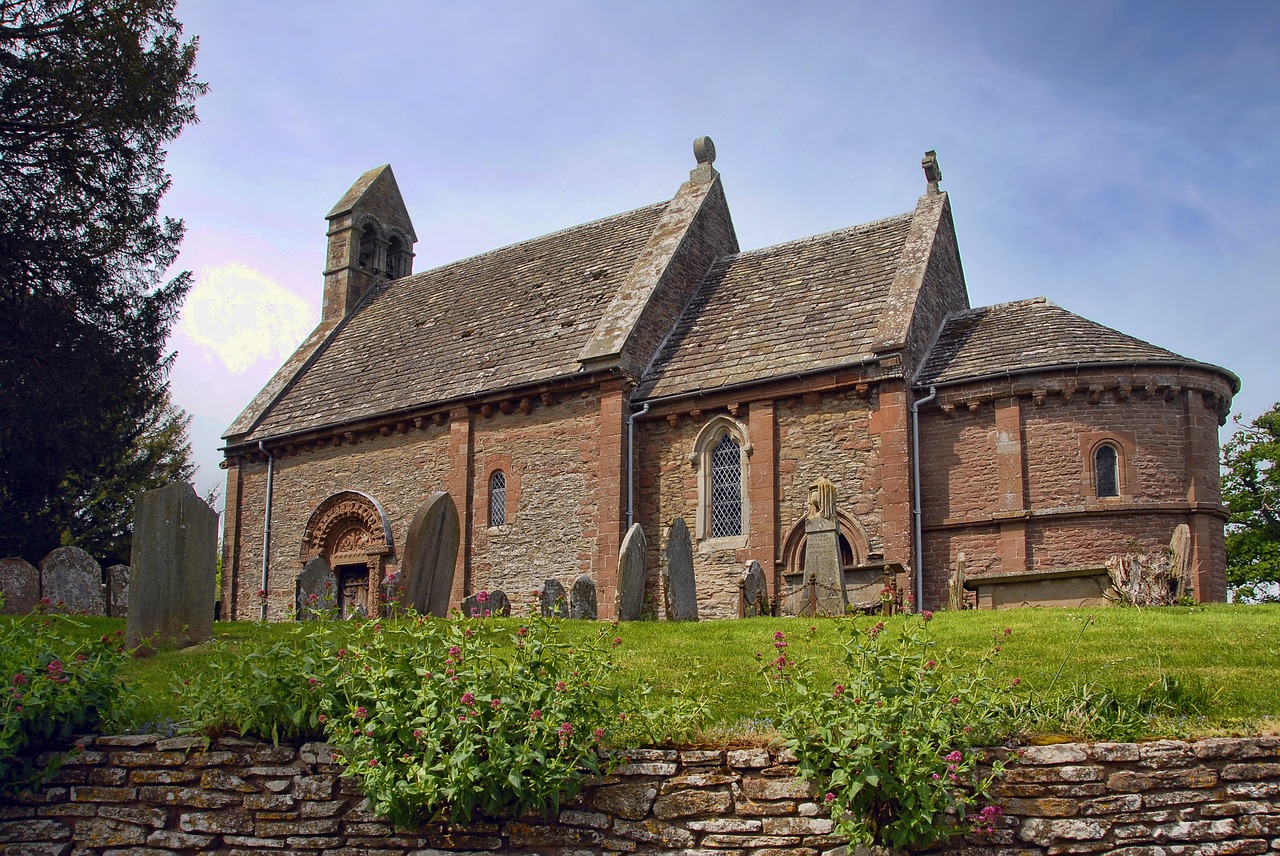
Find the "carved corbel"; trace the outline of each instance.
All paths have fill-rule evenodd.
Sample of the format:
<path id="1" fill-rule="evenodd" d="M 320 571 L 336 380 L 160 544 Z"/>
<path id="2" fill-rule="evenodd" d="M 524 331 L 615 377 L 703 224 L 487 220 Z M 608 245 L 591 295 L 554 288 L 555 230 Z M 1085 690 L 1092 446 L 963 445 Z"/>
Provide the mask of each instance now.
<path id="1" fill-rule="evenodd" d="M 519 410 L 525 415 L 529 415 L 534 407 L 532 399 L 526 396 L 521 399 L 518 406 Z"/>

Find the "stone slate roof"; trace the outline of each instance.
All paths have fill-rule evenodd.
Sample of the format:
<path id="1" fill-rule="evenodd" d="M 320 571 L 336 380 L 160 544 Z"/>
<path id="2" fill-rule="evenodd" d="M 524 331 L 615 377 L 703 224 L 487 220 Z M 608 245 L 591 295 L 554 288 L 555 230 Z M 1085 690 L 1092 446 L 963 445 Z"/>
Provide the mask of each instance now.
<path id="1" fill-rule="evenodd" d="M 871 348 L 881 312 L 893 280 L 913 216 L 909 213 L 843 230 L 722 258 L 712 266 L 639 387 L 637 398 L 655 398 L 756 381 L 848 363 L 873 354 Z"/>
<path id="2" fill-rule="evenodd" d="M 948 318 L 916 381 L 920 385 L 943 383 L 990 375 L 1088 363 L 1146 364 L 1157 363 L 1189 364 L 1195 361 L 1079 316 L 1041 297 L 968 310 Z M 1205 366 L 1233 377 L 1230 373 L 1216 367 Z"/>
<path id="3" fill-rule="evenodd" d="M 362 419 L 424 404 L 569 375 L 579 370 L 577 358 L 620 284 L 624 281 L 668 203 L 664 202 L 527 241 L 377 286 L 339 326 L 244 439 L 253 440 Z"/>

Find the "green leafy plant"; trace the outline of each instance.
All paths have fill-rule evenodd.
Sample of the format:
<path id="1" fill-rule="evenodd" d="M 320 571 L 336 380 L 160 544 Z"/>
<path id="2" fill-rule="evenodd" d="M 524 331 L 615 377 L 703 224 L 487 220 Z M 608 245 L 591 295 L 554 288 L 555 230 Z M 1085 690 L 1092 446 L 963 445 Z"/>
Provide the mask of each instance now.
<path id="1" fill-rule="evenodd" d="M 38 759 L 40 750 L 65 747 L 73 735 L 91 730 L 112 716 L 122 693 L 118 677 L 128 658 L 117 637 L 103 635 L 98 641 L 89 641 L 75 631 L 79 626 L 74 618 L 48 616 L 37 612 L 10 623 L 0 624 L 0 676 L 5 684 L 0 699 L 0 794 L 43 783 L 56 773 L 62 756 L 57 753 Z"/>
<path id="2" fill-rule="evenodd" d="M 593 639 L 568 641 L 558 623 L 535 617 L 515 627 L 481 618 L 441 621 L 421 618 L 385 624 L 366 623 L 336 654 L 340 666 L 334 703 L 327 711 L 329 735 L 349 775 L 359 779 L 375 813 L 406 829 L 435 818 L 465 824 L 475 813 L 508 817 L 535 810 L 552 810 L 579 790 L 584 776 L 600 774 L 608 764 L 601 748 L 624 715 L 621 692 L 613 682 L 611 627 L 605 626 Z"/>
<path id="3" fill-rule="evenodd" d="M 1000 810 L 992 805 L 977 811 L 977 804 L 1003 769 L 1001 761 L 989 761 L 979 747 L 1001 734 L 1009 709 L 1009 687 L 987 678 L 987 667 L 999 649 L 1000 637 L 985 657 L 973 664 L 961 664 L 931 639 L 926 626 L 932 614 L 926 613 L 862 627 L 856 620 L 839 619 L 849 630 L 842 643 L 845 676 L 833 685 L 818 681 L 807 666 L 791 658 L 788 638 L 781 630 L 774 634 L 775 658 L 761 666 L 778 710 L 777 725 L 798 760 L 798 775 L 815 783 L 840 835 L 854 843 L 896 847 L 927 845 L 958 832 L 991 828 Z"/>
<path id="4" fill-rule="evenodd" d="M 323 712 L 330 701 L 339 667 L 333 655 L 334 638 L 348 628 L 323 619 L 315 622 L 301 622 L 290 625 L 283 638 L 270 640 L 263 638 L 250 645 L 232 645 L 222 640 L 194 673 L 178 679 L 173 687 L 183 731 L 214 737 L 229 733 L 258 737 L 272 741 L 322 739 L 325 732 Z"/>

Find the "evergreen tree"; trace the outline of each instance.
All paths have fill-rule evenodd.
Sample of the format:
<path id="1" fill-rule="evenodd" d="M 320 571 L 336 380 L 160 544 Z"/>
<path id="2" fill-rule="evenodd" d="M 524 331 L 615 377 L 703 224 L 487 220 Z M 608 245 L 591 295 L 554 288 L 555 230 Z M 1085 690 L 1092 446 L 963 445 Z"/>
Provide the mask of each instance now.
<path id="1" fill-rule="evenodd" d="M 21 555 L 33 561 L 62 542 L 100 543 L 84 527 L 120 530 L 120 519 L 108 526 L 99 520 L 107 505 L 93 500 L 109 485 L 123 492 L 126 506 L 115 513 L 127 523 L 132 495 L 141 483 L 126 477 L 148 459 L 172 464 L 174 455 L 189 459 L 184 416 L 169 405 L 167 337 L 189 285 L 189 273 L 163 281 L 182 237 L 182 222 L 158 216 L 159 203 L 169 184 L 163 147 L 195 118 L 194 103 L 205 87 L 194 76 L 196 40 L 183 41 L 171 0 L 0 0 L 0 555 Z M 178 444 L 157 458 L 145 450 L 150 439 L 165 438 Z"/>

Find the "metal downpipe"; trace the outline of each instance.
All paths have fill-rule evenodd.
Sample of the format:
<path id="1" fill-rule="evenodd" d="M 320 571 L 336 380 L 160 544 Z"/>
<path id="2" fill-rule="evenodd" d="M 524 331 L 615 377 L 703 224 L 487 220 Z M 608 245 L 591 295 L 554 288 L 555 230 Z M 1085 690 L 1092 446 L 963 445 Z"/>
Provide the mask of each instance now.
<path id="1" fill-rule="evenodd" d="M 630 530 L 634 522 L 634 423 L 635 419 L 646 414 L 650 408 L 650 402 L 645 402 L 640 410 L 628 415 L 627 424 L 627 502 L 626 529 Z"/>
<path id="2" fill-rule="evenodd" d="M 259 441 L 258 446 L 260 451 L 267 455 L 268 463 L 264 525 L 262 565 L 260 591 L 266 592 L 268 584 L 269 550 L 270 543 L 273 484 L 274 458 L 266 448 L 264 441 Z M 267 616 L 267 602 L 265 596 L 261 598 L 259 621 L 265 621 Z"/>
<path id="3" fill-rule="evenodd" d="M 923 595 L 923 549 L 919 443 L 919 407 L 934 400 L 937 395 L 936 386 L 930 386 L 928 395 L 911 403 L 912 465 L 913 523 L 915 571 L 914 590 L 916 601 L 916 611 L 924 610 Z"/>

